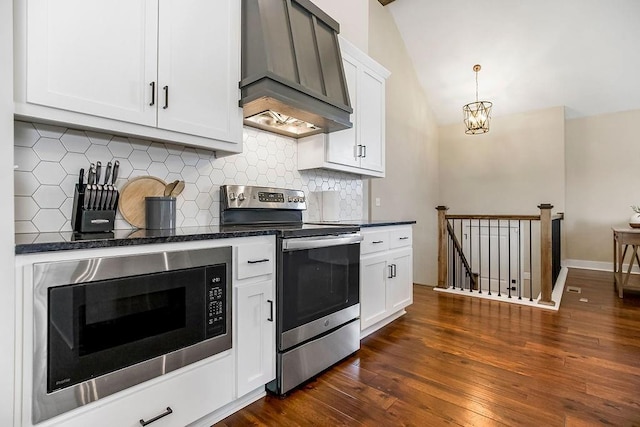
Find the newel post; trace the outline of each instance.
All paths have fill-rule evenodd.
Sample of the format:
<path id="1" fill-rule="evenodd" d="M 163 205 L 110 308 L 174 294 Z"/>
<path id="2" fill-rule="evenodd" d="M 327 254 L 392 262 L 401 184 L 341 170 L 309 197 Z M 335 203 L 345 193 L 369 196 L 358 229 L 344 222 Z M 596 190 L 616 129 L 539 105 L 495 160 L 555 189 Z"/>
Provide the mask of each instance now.
<path id="1" fill-rule="evenodd" d="M 552 236 L 551 209 L 554 207 L 550 204 L 541 204 L 537 207 L 540 209 L 540 244 L 541 256 L 540 260 L 541 272 L 541 291 L 539 303 L 544 305 L 555 306 L 555 302 L 552 299 L 552 290 L 553 286 L 552 279 Z"/>
<path id="2" fill-rule="evenodd" d="M 438 281 L 437 286 L 440 288 L 447 288 L 447 277 L 448 273 L 447 268 L 448 264 L 447 255 L 447 224 L 446 213 L 449 207 L 443 206 L 437 206 L 436 208 L 438 212 Z"/>

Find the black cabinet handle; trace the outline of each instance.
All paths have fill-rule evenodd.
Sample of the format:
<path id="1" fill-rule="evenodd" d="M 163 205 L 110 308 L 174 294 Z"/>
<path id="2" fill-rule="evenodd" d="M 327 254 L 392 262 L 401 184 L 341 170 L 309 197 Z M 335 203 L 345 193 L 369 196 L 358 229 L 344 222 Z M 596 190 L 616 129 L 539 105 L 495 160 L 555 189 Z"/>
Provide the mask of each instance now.
<path id="1" fill-rule="evenodd" d="M 270 260 L 268 259 L 261 259 L 257 260 L 248 260 L 247 262 L 250 264 L 254 264 L 267 262 Z"/>
<path id="2" fill-rule="evenodd" d="M 267 320 L 271 322 L 273 322 L 273 301 L 271 300 L 267 300 L 270 306 L 270 311 L 269 318 Z"/>
<path id="3" fill-rule="evenodd" d="M 165 104 L 163 107 L 163 109 L 167 109 L 168 108 L 169 98 L 169 91 L 168 86 L 164 86 L 163 89 L 165 92 Z"/>
<path id="4" fill-rule="evenodd" d="M 366 145 L 362 145 L 362 151 L 363 153 L 361 157 L 364 158 L 366 158 L 366 147 L 367 149 Z"/>
<path id="5" fill-rule="evenodd" d="M 406 240 L 410 238 L 407 236 L 403 237 L 400 237 L 399 240 Z"/>
<path id="6" fill-rule="evenodd" d="M 389 274 L 387 278 L 393 278 L 393 268 L 391 263 L 390 265 L 388 265 L 389 270 Z"/>
<path id="7" fill-rule="evenodd" d="M 153 106 L 155 103 L 155 82 L 152 82 L 150 83 L 152 95 L 150 104 L 149 105 L 149 106 Z"/>
<path id="8" fill-rule="evenodd" d="M 398 277 L 397 276 L 397 265 L 395 264 L 390 265 L 392 266 L 392 278 Z"/>
<path id="9" fill-rule="evenodd" d="M 165 412 L 147 421 L 144 421 L 144 419 L 140 419 L 139 421 L 142 426 L 146 426 L 168 415 L 172 414 L 173 410 L 169 407 L 167 407 Z"/>
<path id="10" fill-rule="evenodd" d="M 378 240 L 380 241 L 373 241 L 372 244 L 377 244 L 385 242 L 382 240 Z"/>

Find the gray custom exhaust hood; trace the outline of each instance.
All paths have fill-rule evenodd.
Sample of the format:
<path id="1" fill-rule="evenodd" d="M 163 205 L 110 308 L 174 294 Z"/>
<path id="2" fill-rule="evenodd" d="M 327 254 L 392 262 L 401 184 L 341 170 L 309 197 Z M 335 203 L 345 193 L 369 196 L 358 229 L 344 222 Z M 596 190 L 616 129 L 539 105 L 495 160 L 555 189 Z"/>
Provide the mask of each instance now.
<path id="1" fill-rule="evenodd" d="M 321 133 L 327 133 L 352 127 L 350 119 L 351 108 L 338 40 L 339 24 L 309 0 L 242 0 L 242 62 L 241 99 L 238 104 L 243 108 L 245 125 L 250 126 L 296 138 Z"/>

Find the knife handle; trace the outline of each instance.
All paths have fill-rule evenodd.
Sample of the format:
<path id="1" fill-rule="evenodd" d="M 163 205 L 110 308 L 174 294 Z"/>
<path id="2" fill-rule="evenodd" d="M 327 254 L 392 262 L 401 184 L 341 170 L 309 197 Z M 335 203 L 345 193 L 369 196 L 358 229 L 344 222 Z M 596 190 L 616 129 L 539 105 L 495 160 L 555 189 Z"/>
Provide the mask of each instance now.
<path id="1" fill-rule="evenodd" d="M 109 161 L 107 164 L 105 171 L 105 175 L 103 184 L 104 186 L 108 185 L 108 182 L 110 178 L 112 167 L 112 163 Z"/>
<path id="2" fill-rule="evenodd" d="M 101 175 L 101 163 L 102 162 L 98 161 L 96 163 L 96 175 L 95 184 L 99 184 Z"/>
<path id="3" fill-rule="evenodd" d="M 94 184 L 95 174 L 95 164 L 91 162 L 90 167 L 88 173 L 87 184 L 89 185 Z"/>
<path id="4" fill-rule="evenodd" d="M 112 173 L 112 177 L 111 184 L 115 186 L 116 182 L 118 176 L 120 163 L 119 160 L 115 160 Z"/>
<path id="5" fill-rule="evenodd" d="M 110 189 L 110 185 L 103 185 L 103 190 L 101 202 L 101 209 L 105 210 L 109 209 L 108 202 L 110 192 L 109 187 Z"/>

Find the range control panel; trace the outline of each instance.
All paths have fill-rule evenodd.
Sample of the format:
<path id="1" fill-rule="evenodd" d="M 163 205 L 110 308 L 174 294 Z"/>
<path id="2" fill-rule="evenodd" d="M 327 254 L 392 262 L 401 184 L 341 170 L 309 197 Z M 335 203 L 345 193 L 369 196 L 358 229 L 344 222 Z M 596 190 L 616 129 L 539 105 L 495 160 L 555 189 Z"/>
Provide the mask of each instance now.
<path id="1" fill-rule="evenodd" d="M 267 187 L 232 185 L 225 185 L 220 187 L 220 194 L 223 211 L 225 209 L 275 209 L 306 210 L 306 198 L 304 192 L 300 190 L 287 189 Z"/>
<path id="2" fill-rule="evenodd" d="M 226 333 L 226 306 L 227 302 L 226 293 L 226 268 L 224 264 L 220 265 L 212 266 L 206 268 L 206 294 L 205 298 L 206 304 L 206 339 L 211 338 Z"/>

